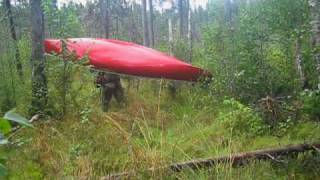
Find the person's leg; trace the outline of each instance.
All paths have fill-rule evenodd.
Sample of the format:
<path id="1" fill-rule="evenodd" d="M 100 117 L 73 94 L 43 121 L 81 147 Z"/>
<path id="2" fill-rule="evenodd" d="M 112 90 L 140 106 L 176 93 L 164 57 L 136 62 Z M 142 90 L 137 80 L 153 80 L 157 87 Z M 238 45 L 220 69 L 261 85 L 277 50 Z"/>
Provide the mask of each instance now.
<path id="1" fill-rule="evenodd" d="M 121 85 L 122 84 L 118 84 L 115 86 L 114 95 L 119 105 L 123 105 L 125 103 L 124 98 L 124 91 Z"/>
<path id="2" fill-rule="evenodd" d="M 112 94 L 113 94 L 112 89 L 104 87 L 101 87 L 101 92 L 102 90 L 101 97 L 102 111 L 105 112 L 107 112 L 109 108 L 110 100 L 111 102 Z"/>

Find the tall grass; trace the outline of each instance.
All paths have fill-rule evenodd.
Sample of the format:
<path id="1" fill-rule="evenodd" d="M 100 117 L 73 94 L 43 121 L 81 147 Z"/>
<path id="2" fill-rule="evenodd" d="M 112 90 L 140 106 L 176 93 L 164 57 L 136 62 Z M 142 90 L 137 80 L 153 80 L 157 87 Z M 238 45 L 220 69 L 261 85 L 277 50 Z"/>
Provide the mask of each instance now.
<path id="1" fill-rule="evenodd" d="M 72 112 L 57 121 L 54 119 L 36 124 L 37 128 L 33 130 L 24 130 L 15 140 L 25 142 L 8 156 L 9 177 L 14 179 L 29 178 L 35 179 L 52 178 L 84 177 L 93 179 L 110 174 L 121 172 L 133 172 L 134 178 L 141 179 L 241 179 L 285 179 L 295 177 L 311 178 L 319 177 L 318 169 L 319 163 L 317 158 L 311 158 L 307 155 L 287 160 L 282 164 L 268 161 L 264 162 L 250 162 L 245 167 L 234 168 L 229 164 L 221 164 L 213 168 L 196 171 L 186 170 L 180 173 L 176 173 L 165 171 L 144 171 L 150 168 L 156 169 L 172 163 L 199 158 L 227 155 L 243 151 L 269 147 L 275 147 L 291 143 L 307 140 L 319 140 L 319 133 L 320 127 L 318 123 L 302 122 L 287 132 L 284 136 L 278 137 L 268 133 L 256 134 L 252 131 L 236 133 L 227 128 L 221 119 L 220 112 L 231 113 L 236 116 L 228 116 L 228 118 L 252 118 L 249 111 L 240 109 L 235 113 L 234 109 L 226 108 L 221 101 L 204 94 L 202 88 L 186 86 L 175 99 L 171 99 L 165 90 L 165 81 L 161 90 L 155 93 L 149 81 L 141 81 L 140 90 L 131 89 L 128 98 L 127 105 L 122 109 L 115 107 L 109 112 L 105 114 L 100 111 L 98 94 L 92 85 L 84 86 L 85 91 L 77 91 L 81 94 L 91 92 L 97 93 L 85 99 L 91 111 L 86 114 L 87 121 L 82 121 L 80 114 L 74 113 L 82 111 L 75 106 L 71 105 Z M 313 166 L 306 171 L 299 170 L 308 166 Z M 313 164 L 306 164 L 307 160 Z M 22 156 L 15 156 L 22 153 Z M 305 162 L 305 166 L 300 164 Z M 81 83 L 76 81 L 72 83 Z"/>
<path id="2" fill-rule="evenodd" d="M 286 144 L 320 140 L 320 127 L 319 123 L 307 121 L 300 121 L 294 126 L 285 129 L 279 137 L 270 132 L 261 122 L 261 118 L 252 108 L 232 99 L 215 95 L 210 88 L 185 83 L 180 88 L 174 99 L 167 90 L 168 80 L 156 80 L 141 79 L 139 89 L 133 87 L 130 80 L 123 80 L 126 91 L 127 106 L 121 108 L 113 101 L 111 111 L 107 113 L 100 112 L 99 90 L 95 88 L 93 82 L 95 74 L 84 67 L 74 65 L 67 70 L 71 78 L 67 81 L 62 76 L 61 67 L 63 63 L 56 57 L 47 57 L 49 90 L 49 107 L 52 118 L 48 121 L 37 122 L 33 130 L 25 129 L 14 138 L 15 146 L 0 149 L 0 153 L 7 157 L 8 175 L 8 179 L 38 179 L 49 178 L 66 179 L 77 179 L 81 177 L 92 179 L 118 172 L 133 172 L 134 178 L 141 179 L 261 179 L 315 178 L 319 176 L 319 155 L 313 157 L 307 154 L 294 158 L 286 160 L 284 164 L 278 164 L 270 161 L 262 162 L 250 162 L 245 167 L 234 168 L 229 164 L 221 164 L 213 168 L 196 171 L 186 170 L 180 173 L 175 173 L 161 170 L 153 171 L 144 171 L 150 168 L 157 169 L 172 163 L 200 158 L 228 155 L 238 152 L 262 148 L 282 146 Z M 30 80 L 26 77 L 23 84 L 15 81 L 17 77 L 6 74 L 1 78 L 1 87 L 6 87 L 1 93 L 1 104 L 5 101 L 3 94 L 7 93 L 12 97 L 14 91 L 17 110 L 27 114 L 30 100 Z M 26 59 L 30 56 L 29 43 L 28 39 L 22 39 L 19 44 L 22 59 Z M 65 81 L 69 89 L 64 93 L 60 85 Z M 66 114 L 61 115 L 63 100 L 66 104 Z M 5 63 L 9 63 L 10 57 L 1 56 Z M 30 69 L 26 68 L 25 73 L 30 73 Z M 25 68 L 29 62 L 25 61 Z M 10 86 L 13 81 L 14 88 Z M 61 95 L 66 95 L 64 100 Z"/>

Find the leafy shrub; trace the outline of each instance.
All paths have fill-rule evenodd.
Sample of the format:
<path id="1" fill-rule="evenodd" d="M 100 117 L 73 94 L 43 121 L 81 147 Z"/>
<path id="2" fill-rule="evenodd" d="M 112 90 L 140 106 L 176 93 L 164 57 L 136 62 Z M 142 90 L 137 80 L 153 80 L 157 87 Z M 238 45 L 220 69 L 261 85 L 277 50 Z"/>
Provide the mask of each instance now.
<path id="1" fill-rule="evenodd" d="M 301 93 L 301 97 L 303 102 L 303 109 L 304 113 L 305 113 L 310 116 L 310 118 L 314 119 L 315 120 L 320 121 L 320 90 L 316 90 L 312 91 L 311 90 L 307 90 Z"/>
<path id="2" fill-rule="evenodd" d="M 9 122 L 9 121 L 17 123 L 20 125 L 27 127 L 33 127 L 32 124 L 29 123 L 27 119 L 11 110 L 12 111 L 7 112 L 3 118 L 0 118 L 0 147 L 5 145 L 9 143 L 9 140 L 4 136 L 7 134 L 11 132 L 12 128 Z M 5 159 L 6 159 L 2 153 L 0 156 L 0 177 L 3 177 L 7 175 L 7 169 L 5 165 Z"/>
<path id="3" fill-rule="evenodd" d="M 231 100 L 224 100 L 222 105 L 226 106 L 226 110 L 219 113 L 218 118 L 219 122 L 226 128 L 230 130 L 234 135 L 240 135 L 244 134 L 249 136 L 260 135 L 264 132 L 265 126 L 261 117 L 249 107 L 248 107 L 233 99 L 229 99 Z"/>
<path id="4" fill-rule="evenodd" d="M 295 122 L 290 118 L 292 117 L 289 117 L 284 121 L 279 122 L 275 132 L 275 135 L 280 136 L 282 136 L 286 134 L 295 124 Z"/>

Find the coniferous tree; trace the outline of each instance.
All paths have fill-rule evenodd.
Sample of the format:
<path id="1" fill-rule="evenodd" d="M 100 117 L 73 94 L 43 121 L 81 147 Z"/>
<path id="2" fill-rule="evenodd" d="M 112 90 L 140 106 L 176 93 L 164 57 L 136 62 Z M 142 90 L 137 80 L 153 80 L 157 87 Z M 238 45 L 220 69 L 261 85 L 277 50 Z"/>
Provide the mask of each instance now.
<path id="1" fill-rule="evenodd" d="M 147 8 L 146 0 L 142 0 L 142 17 L 143 33 L 143 45 L 146 46 L 150 46 L 149 36 L 148 23 Z"/>
<path id="2" fill-rule="evenodd" d="M 15 59 L 16 67 L 18 74 L 21 80 L 23 77 L 23 69 L 21 61 L 20 53 L 18 45 L 18 41 L 16 31 L 16 25 L 15 25 L 13 16 L 11 4 L 10 0 L 3 0 L 5 1 L 4 3 L 6 7 L 7 12 L 6 13 L 7 17 L 9 21 L 9 25 L 10 29 L 11 37 L 12 38 L 15 52 Z"/>
<path id="3" fill-rule="evenodd" d="M 44 49 L 43 45 L 44 37 L 44 19 L 42 7 L 41 5 L 42 1 L 40 0 L 30 0 L 31 10 L 31 28 L 32 50 L 31 60 L 32 70 L 32 93 L 31 112 L 32 114 L 37 113 L 44 113 L 47 103 L 47 81 L 45 71 L 46 70 L 45 66 Z"/>
<path id="4" fill-rule="evenodd" d="M 149 0 L 148 3 L 149 1 L 149 24 L 148 22 L 149 28 L 149 34 L 148 32 L 149 36 L 150 46 L 153 47 L 154 47 L 154 15 L 153 0 Z"/>

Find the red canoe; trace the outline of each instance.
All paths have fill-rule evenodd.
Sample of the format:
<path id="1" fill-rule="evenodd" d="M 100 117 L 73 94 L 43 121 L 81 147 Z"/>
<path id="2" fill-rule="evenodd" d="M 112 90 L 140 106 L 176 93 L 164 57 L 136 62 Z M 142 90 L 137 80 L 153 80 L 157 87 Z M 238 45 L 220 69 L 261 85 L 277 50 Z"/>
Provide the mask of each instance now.
<path id="1" fill-rule="evenodd" d="M 208 72 L 160 52 L 149 48 L 132 43 L 116 40 L 103 39 L 85 38 L 71 38 L 66 41 L 68 51 L 75 53 L 78 59 L 82 59 L 86 55 L 91 63 L 88 63 L 98 69 L 111 71 L 116 73 L 140 76 L 156 78 L 164 78 L 176 80 L 197 81 L 202 76 L 207 76 L 211 74 Z M 57 39 L 45 39 L 45 51 L 48 53 L 62 53 L 61 40 Z"/>

